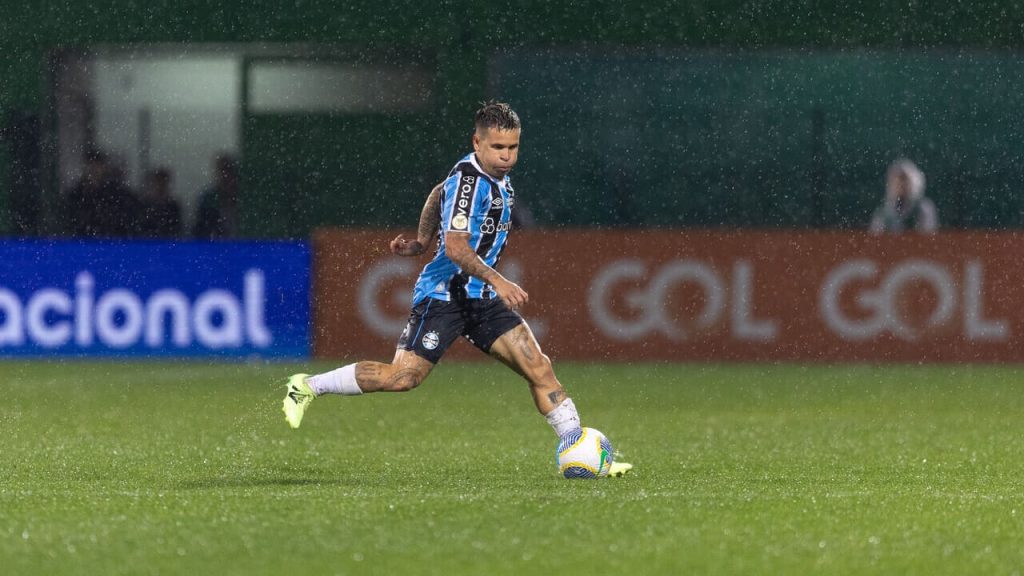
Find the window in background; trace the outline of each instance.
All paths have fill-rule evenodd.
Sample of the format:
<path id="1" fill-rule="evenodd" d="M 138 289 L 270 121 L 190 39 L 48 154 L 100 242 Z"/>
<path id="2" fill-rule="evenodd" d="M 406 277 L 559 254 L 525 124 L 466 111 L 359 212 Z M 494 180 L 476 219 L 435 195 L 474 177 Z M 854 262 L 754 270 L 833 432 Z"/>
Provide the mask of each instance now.
<path id="1" fill-rule="evenodd" d="M 262 114 L 287 113 L 399 113 L 425 110 L 430 103 L 433 72 L 423 67 L 350 63 L 326 63 L 307 60 L 287 60 L 283 61 L 255 61 L 250 64 L 248 83 L 248 108 L 251 113 Z"/>
<path id="2" fill-rule="evenodd" d="M 219 151 L 237 154 L 241 147 L 241 54 L 220 50 L 183 47 L 129 47 L 60 53 L 54 57 L 54 104 L 57 157 L 57 186 L 60 192 L 72 187 L 81 174 L 83 152 L 94 148 L 104 151 L 121 172 L 126 183 L 137 188 L 150 168 L 168 167 L 173 175 L 172 192 L 180 201 L 186 221 L 190 220 L 199 193 L 211 180 L 211 160 Z"/>

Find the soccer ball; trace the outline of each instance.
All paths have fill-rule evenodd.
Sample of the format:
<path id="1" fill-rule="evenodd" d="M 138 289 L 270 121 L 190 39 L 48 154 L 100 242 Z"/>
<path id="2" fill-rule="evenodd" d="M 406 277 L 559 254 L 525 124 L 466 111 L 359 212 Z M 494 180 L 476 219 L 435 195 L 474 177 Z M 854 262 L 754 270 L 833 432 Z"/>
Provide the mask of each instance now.
<path id="1" fill-rule="evenodd" d="M 607 476 L 613 460 L 613 452 L 611 442 L 598 430 L 584 427 L 579 431 L 566 434 L 560 438 L 556 451 L 556 461 L 560 473 L 566 478 L 597 478 Z"/>

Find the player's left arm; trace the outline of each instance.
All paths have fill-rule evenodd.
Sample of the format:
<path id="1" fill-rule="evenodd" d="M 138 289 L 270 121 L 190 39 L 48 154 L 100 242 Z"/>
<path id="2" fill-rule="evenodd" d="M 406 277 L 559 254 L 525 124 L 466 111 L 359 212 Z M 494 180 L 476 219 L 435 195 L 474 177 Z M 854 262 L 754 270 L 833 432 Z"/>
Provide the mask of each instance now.
<path id="1" fill-rule="evenodd" d="M 500 299 L 510 308 L 516 310 L 528 302 L 528 294 L 518 285 L 510 281 L 490 266 L 486 264 L 469 244 L 470 233 L 452 231 L 445 234 L 445 255 L 456 264 L 463 273 L 473 276 L 491 285 Z"/>
<path id="2" fill-rule="evenodd" d="M 425 252 L 429 246 L 435 242 L 439 228 L 440 218 L 440 195 L 445 182 L 441 182 L 433 188 L 422 208 L 417 233 L 417 238 L 413 240 L 406 239 L 403 233 L 391 241 L 390 246 L 392 253 L 402 256 L 417 256 Z"/>

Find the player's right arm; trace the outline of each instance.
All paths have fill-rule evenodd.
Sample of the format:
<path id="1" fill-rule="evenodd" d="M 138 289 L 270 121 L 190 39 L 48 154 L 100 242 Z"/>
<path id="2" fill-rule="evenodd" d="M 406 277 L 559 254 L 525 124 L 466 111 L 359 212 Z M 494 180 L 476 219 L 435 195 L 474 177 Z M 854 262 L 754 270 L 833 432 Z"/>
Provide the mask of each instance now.
<path id="1" fill-rule="evenodd" d="M 392 253 L 402 256 L 417 256 L 425 252 L 430 245 L 435 241 L 440 221 L 440 195 L 444 185 L 443 181 L 433 188 L 422 208 L 418 228 L 416 240 L 406 239 L 403 233 L 391 241 L 390 246 Z"/>
<path id="2" fill-rule="evenodd" d="M 445 253 L 447 257 L 460 267 L 463 272 L 480 279 L 492 286 L 499 297 L 513 310 L 517 309 L 528 301 L 528 295 L 521 287 L 505 278 L 493 268 L 486 264 L 469 244 L 470 234 L 462 232 L 452 232 L 445 232 Z"/>

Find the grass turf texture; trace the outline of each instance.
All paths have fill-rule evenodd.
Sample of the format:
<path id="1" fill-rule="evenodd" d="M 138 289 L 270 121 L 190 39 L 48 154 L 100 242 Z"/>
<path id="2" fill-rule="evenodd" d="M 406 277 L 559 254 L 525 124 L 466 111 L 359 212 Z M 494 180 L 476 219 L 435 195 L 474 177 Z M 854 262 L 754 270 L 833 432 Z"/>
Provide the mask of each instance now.
<path id="1" fill-rule="evenodd" d="M 317 399 L 299 431 L 289 430 L 280 411 L 283 377 L 301 367 L 281 365 L 42 363 L 1 363 L 0 571 L 8 574 L 289 573 L 358 574 L 642 574 L 885 573 L 916 574 L 1010 573 L 1024 569 L 1024 500 L 1021 493 L 1024 405 L 1019 367 L 596 365 L 556 366 L 588 425 L 604 431 L 637 470 L 628 478 L 572 482 L 558 477 L 552 457 L 556 439 L 532 405 L 524 385 L 498 364 L 441 364 L 422 388 L 409 394 Z"/>

